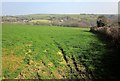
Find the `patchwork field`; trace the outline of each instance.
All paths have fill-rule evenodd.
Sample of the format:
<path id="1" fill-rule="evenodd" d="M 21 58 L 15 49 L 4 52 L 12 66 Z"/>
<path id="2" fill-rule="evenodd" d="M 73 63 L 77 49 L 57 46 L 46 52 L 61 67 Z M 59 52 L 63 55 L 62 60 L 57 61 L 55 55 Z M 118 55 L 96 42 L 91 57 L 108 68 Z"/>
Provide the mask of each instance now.
<path id="1" fill-rule="evenodd" d="M 46 20 L 33 20 L 29 21 L 34 23 L 35 21 L 35 23 L 38 22 L 46 23 L 50 23 L 52 21 Z"/>
<path id="2" fill-rule="evenodd" d="M 97 76 L 99 75 L 103 75 L 104 73 L 104 69 L 100 68 L 101 66 L 101 58 L 106 51 L 104 42 L 98 39 L 98 37 L 94 34 L 90 32 L 89 33 L 89 28 L 72 28 L 52 26 L 36 26 L 30 25 L 10 24 L 3 24 L 2 29 L 2 70 L 3 76 L 1 76 L 5 79 L 56 79 L 63 79 L 67 78 L 72 79 L 86 79 L 84 80 L 92 79 L 93 76 L 98 78 L 102 76 Z M 97 72 L 95 70 L 99 69 Z"/>

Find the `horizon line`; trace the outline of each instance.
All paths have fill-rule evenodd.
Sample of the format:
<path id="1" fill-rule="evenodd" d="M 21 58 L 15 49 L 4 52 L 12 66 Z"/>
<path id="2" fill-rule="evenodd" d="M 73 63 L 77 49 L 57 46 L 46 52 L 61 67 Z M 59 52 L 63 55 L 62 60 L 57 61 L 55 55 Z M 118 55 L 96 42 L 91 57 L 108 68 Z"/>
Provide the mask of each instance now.
<path id="1" fill-rule="evenodd" d="M 36 13 L 34 14 L 24 14 L 12 15 L 2 15 L 4 14 L 0 15 L 1 16 L 18 16 L 31 15 L 73 15 L 71 14 L 76 15 L 84 15 L 82 14 L 90 15 L 119 15 L 115 13 L 108 13 L 110 14 L 106 13 Z"/>

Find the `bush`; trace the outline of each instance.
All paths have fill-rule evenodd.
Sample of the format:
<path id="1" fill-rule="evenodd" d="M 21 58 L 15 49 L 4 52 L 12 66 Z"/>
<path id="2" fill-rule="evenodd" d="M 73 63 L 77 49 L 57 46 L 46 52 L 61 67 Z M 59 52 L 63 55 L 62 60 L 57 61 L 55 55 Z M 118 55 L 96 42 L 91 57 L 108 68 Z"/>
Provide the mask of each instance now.
<path id="1" fill-rule="evenodd" d="M 103 35 L 108 39 L 114 44 L 116 45 L 114 46 L 120 47 L 120 27 L 98 27 L 100 28 L 96 27 L 91 27 L 90 31 L 99 33 Z"/>
<path id="2" fill-rule="evenodd" d="M 106 17 L 102 15 L 103 16 L 99 16 L 97 19 L 97 27 L 102 27 L 107 25 L 107 18 Z"/>

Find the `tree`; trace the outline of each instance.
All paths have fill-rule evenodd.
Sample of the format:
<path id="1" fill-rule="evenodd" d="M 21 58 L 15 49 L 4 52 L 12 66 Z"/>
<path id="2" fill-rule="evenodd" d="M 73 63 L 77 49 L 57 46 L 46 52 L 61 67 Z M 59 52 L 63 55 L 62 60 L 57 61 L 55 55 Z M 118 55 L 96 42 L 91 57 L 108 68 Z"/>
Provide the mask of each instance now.
<path id="1" fill-rule="evenodd" d="M 102 15 L 98 17 L 97 20 L 97 27 L 102 27 L 107 25 L 107 18 L 103 15 Z"/>

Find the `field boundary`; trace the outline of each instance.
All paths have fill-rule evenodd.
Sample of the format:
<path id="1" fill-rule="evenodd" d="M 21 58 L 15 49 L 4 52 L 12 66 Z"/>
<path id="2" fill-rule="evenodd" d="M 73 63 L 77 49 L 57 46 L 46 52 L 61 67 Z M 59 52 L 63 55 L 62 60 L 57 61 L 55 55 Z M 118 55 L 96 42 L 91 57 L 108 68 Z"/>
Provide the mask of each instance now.
<path id="1" fill-rule="evenodd" d="M 104 36 L 106 40 L 110 42 L 112 45 L 118 48 L 120 48 L 120 27 L 92 27 L 91 26 L 90 31 L 94 33 L 98 33 Z"/>

